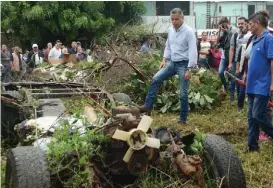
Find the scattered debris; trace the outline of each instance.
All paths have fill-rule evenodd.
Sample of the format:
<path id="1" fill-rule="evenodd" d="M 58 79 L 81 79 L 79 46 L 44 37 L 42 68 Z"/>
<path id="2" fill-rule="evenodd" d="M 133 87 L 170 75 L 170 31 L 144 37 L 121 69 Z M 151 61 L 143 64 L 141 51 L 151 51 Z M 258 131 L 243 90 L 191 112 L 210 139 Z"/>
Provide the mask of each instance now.
<path id="1" fill-rule="evenodd" d="M 91 123 L 95 123 L 97 119 L 97 115 L 94 108 L 90 106 L 85 106 L 84 109 L 83 115 L 84 115 L 86 116 L 88 121 Z"/>

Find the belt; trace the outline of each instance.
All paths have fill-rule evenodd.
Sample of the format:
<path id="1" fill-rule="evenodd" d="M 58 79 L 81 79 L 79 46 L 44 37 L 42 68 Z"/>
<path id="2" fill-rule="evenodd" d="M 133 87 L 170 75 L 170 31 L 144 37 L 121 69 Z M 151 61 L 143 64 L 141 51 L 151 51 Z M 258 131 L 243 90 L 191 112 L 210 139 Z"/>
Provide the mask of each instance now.
<path id="1" fill-rule="evenodd" d="M 171 61 L 174 63 L 188 63 L 189 60 L 182 60 L 180 61 Z"/>

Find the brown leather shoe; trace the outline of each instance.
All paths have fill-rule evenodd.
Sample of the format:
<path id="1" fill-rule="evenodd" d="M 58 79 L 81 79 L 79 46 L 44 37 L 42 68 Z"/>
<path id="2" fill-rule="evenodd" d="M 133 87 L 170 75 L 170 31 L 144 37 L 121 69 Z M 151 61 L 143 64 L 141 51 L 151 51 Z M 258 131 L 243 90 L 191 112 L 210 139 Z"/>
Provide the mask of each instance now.
<path id="1" fill-rule="evenodd" d="M 143 105 L 141 106 L 137 106 L 137 107 L 140 111 L 140 113 L 151 113 L 152 110 L 148 108 L 147 108 Z"/>

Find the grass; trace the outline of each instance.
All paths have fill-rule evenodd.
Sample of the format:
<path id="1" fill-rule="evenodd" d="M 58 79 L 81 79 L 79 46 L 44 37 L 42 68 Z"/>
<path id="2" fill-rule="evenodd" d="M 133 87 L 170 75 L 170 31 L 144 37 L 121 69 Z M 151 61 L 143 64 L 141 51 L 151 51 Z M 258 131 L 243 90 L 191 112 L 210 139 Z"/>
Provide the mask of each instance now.
<path id="1" fill-rule="evenodd" d="M 171 127 L 178 128 L 184 132 L 189 132 L 198 129 L 203 133 L 209 133 L 226 134 L 225 139 L 232 143 L 233 147 L 237 152 L 242 163 L 245 172 L 247 184 L 247 188 L 273 188 L 273 155 L 272 140 L 265 142 L 260 144 L 261 149 L 259 153 L 246 153 L 242 152 L 247 148 L 247 135 L 248 131 L 247 116 L 247 104 L 244 110 L 240 113 L 237 112 L 237 105 L 235 102 L 231 103 L 228 101 L 224 101 L 222 106 L 210 111 L 190 112 L 189 118 L 187 126 L 182 126 L 177 124 L 179 114 L 165 114 L 153 113 L 152 116 L 154 120 L 153 125 L 157 127 L 162 126 L 166 126 Z"/>
<path id="2" fill-rule="evenodd" d="M 246 108 L 240 113 L 237 112 L 237 106 L 235 102 L 231 103 L 225 100 L 221 106 L 209 111 L 190 112 L 188 124 L 187 126 L 182 126 L 177 124 L 178 114 L 161 114 L 155 111 L 152 115 L 154 121 L 152 125 L 156 127 L 165 126 L 181 129 L 184 133 L 193 131 L 197 129 L 204 133 L 224 133 L 227 140 L 232 143 L 240 158 L 245 172 L 248 188 L 273 188 L 273 156 L 272 141 L 265 142 L 260 144 L 261 148 L 260 153 L 249 153 L 245 154 L 243 151 L 247 148 L 247 130 L 248 132 L 247 123 Z M 144 188 L 157 187 L 167 187 L 171 188 L 178 187 L 184 187 L 188 188 L 192 187 L 196 187 L 192 181 L 185 181 L 184 186 L 175 176 L 167 186 L 164 180 L 170 178 L 158 171 L 154 170 L 153 172 L 145 175 L 137 185 L 138 185 Z M 1 161 L 1 184 L 3 187 L 5 168 L 5 161 L 3 156 Z M 4 155 L 5 151 L 2 155 Z"/>
<path id="3" fill-rule="evenodd" d="M 3 157 L 1 157 L 1 187 L 5 187 L 5 174 L 6 160 L 3 159 Z"/>

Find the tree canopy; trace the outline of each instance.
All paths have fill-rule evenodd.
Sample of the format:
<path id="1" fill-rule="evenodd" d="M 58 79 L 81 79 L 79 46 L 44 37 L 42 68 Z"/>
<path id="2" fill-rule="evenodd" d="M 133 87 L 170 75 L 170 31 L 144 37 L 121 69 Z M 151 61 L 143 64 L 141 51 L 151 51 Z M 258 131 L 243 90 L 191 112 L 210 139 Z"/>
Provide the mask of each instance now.
<path id="1" fill-rule="evenodd" d="M 20 45 L 23 47 L 30 47 L 33 42 L 45 46 L 47 42 L 53 42 L 57 39 L 61 40 L 65 43 L 69 43 L 74 40 L 84 37 L 90 40 L 95 37 L 99 37 L 108 32 L 117 24 L 121 24 L 131 20 L 136 21 L 145 11 L 144 2 L 124 2 L 96 1 L 89 2 L 73 1 L 67 1 L 63 2 L 53 1 L 48 2 L 44 1 L 27 1 L 14 2 L 6 1 L 1 3 L 1 15 L 2 19 L 1 22 L 2 32 L 9 40 L 13 44 Z"/>

